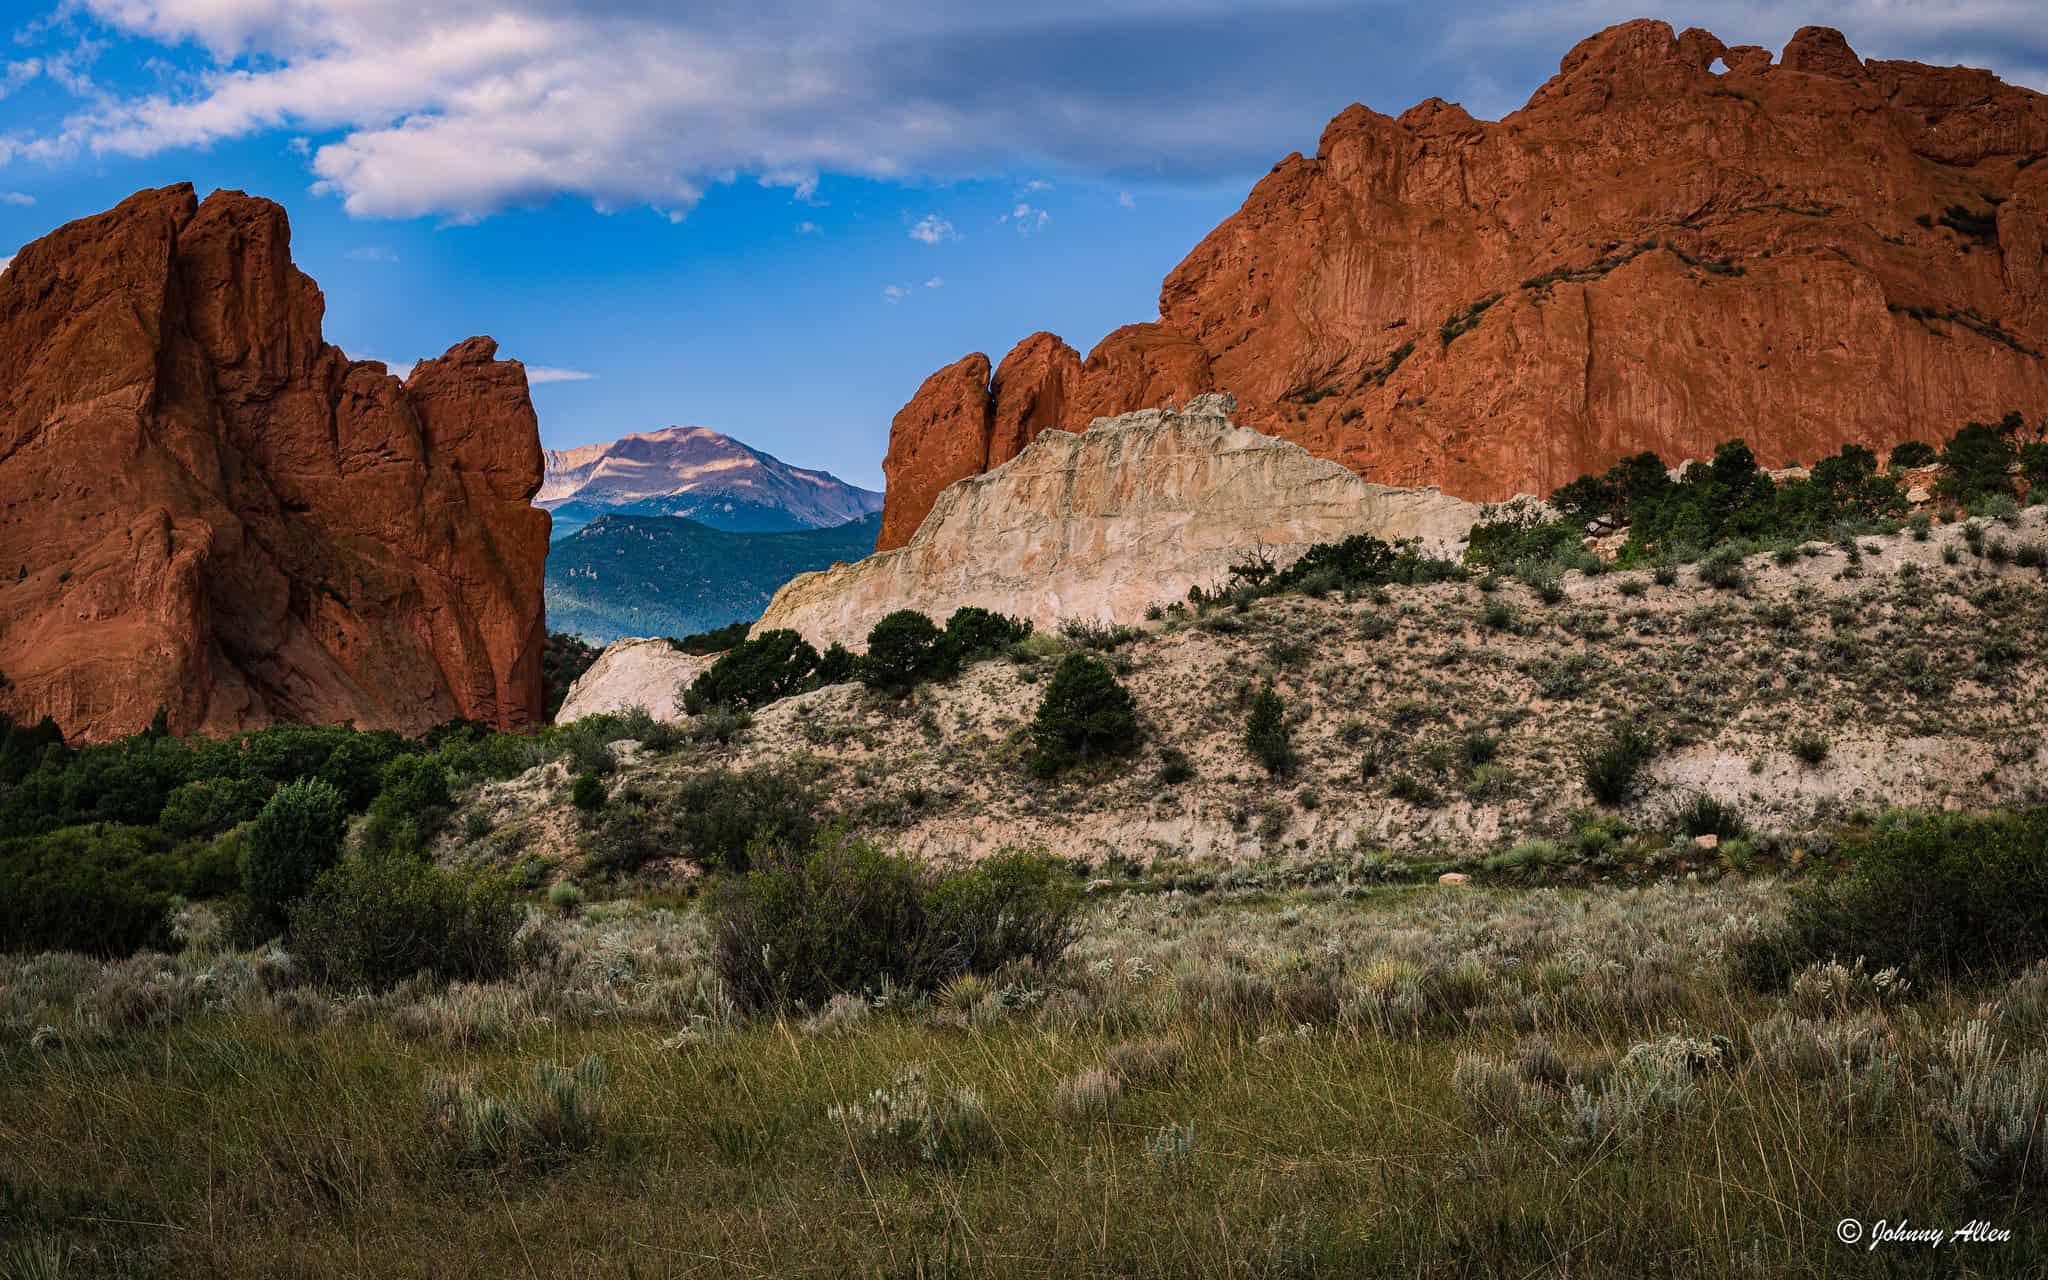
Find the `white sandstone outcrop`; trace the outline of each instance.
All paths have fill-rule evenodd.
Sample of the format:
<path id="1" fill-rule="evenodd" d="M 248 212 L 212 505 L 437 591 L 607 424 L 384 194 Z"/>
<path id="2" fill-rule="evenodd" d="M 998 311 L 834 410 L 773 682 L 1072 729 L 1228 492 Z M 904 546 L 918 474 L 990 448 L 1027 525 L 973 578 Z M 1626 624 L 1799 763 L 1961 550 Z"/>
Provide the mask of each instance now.
<path id="1" fill-rule="evenodd" d="M 594 714 L 623 712 L 637 706 L 646 709 L 656 720 L 673 721 L 685 718 L 675 705 L 677 691 L 710 665 L 715 658 L 685 654 L 664 638 L 625 638 L 612 643 L 571 686 L 554 720 L 564 724 Z"/>
<path id="2" fill-rule="evenodd" d="M 835 641 L 859 648 L 874 623 L 896 609 L 917 609 L 941 621 L 957 607 L 977 604 L 1050 627 L 1071 619 L 1108 623 L 1135 622 L 1148 607 L 1182 600 L 1191 586 L 1216 587 L 1250 553 L 1261 552 L 1283 566 L 1314 544 L 1365 533 L 1391 540 L 1415 538 L 1439 554 L 1455 554 L 1482 508 L 1432 488 L 1395 488 L 1368 483 L 1341 465 L 1317 458 L 1295 444 L 1231 424 L 1232 397 L 1196 396 L 1183 410 L 1155 409 L 1095 420 L 1084 433 L 1044 430 L 1019 456 L 984 474 L 948 486 L 907 546 L 790 580 L 776 595 L 754 630 L 792 628 L 821 648 Z"/>

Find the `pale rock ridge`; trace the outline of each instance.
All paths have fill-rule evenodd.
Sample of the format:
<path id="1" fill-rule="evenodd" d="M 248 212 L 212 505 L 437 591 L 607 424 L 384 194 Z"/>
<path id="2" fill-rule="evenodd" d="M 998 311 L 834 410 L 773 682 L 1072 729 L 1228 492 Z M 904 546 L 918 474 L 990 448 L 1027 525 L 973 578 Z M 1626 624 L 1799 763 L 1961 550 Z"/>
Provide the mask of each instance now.
<path id="1" fill-rule="evenodd" d="M 716 659 L 684 653 L 664 638 L 625 638 L 610 644 L 590 667 L 571 686 L 555 718 L 557 723 L 567 723 L 595 714 L 622 713 L 639 706 L 659 721 L 672 722 L 684 718 L 676 704 L 676 694 Z"/>
<path id="2" fill-rule="evenodd" d="M 1250 552 L 1262 550 L 1284 565 L 1313 545 L 1365 532 L 1387 539 L 1419 538 L 1427 549 L 1448 553 L 1464 538 L 1482 509 L 1432 488 L 1402 489 L 1370 484 L 1340 464 L 1317 458 L 1299 446 L 1234 425 L 1229 395 L 1197 395 L 1182 409 L 1152 409 L 1094 420 L 1084 432 L 1044 429 L 1019 454 L 987 473 L 964 478 L 945 489 L 907 546 L 799 577 L 779 591 L 754 630 L 795 629 L 820 648 L 836 641 L 858 648 L 875 622 L 896 609 L 917 609 L 941 621 L 959 606 L 980 605 L 1049 627 L 1070 619 L 1110 623 L 1135 622 L 1148 607 L 1183 599 L 1191 586 L 1214 587 Z"/>

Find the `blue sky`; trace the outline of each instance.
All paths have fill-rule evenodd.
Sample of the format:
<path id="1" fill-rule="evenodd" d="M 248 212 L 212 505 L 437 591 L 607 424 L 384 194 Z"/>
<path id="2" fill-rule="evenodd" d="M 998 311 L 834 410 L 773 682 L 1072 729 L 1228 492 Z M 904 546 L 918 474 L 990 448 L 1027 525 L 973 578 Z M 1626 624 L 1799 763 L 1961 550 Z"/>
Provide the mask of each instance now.
<path id="1" fill-rule="evenodd" d="M 1991 66 L 2012 81 L 2048 89 L 2048 33 L 2039 0 L 1817 0 L 1798 14 L 1747 0 L 1639 7 L 1601 0 L 1226 4 L 1211 0 L 1045 0 L 1030 6 L 849 0 L 10 0 L 0 45 L 0 257 L 64 221 L 106 208 L 136 189 L 184 180 L 265 194 L 290 208 L 297 260 L 327 292 L 327 337 L 354 355 L 402 364 L 483 332 L 535 371 L 544 442 L 558 448 L 680 422 L 711 426 L 795 462 L 878 488 L 889 419 L 929 371 L 975 349 L 999 356 L 1033 329 L 1053 329 L 1083 351 L 1114 326 L 1154 317 L 1160 278 L 1289 150 L 1311 151 L 1325 120 L 1354 100 L 1391 113 L 1436 94 L 1492 118 L 1518 107 L 1576 39 L 1613 22 L 1646 15 L 1776 49 L 1805 21 L 1841 27 L 1863 55 Z"/>

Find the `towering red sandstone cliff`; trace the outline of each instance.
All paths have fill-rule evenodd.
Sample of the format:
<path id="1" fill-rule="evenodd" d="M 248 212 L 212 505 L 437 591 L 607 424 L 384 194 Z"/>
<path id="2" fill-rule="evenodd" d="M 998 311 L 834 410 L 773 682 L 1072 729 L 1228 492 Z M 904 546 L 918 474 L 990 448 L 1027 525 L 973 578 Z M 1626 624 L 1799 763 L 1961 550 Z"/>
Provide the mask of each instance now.
<path id="1" fill-rule="evenodd" d="M 21 251 L 0 278 L 0 707 L 19 721 L 51 714 L 70 736 L 96 740 L 144 728 L 161 706 L 173 731 L 228 731 L 276 721 L 340 721 L 417 731 L 459 715 L 513 728 L 542 718 L 543 578 L 549 518 L 528 504 L 542 480 L 542 457 L 523 367 L 496 359 L 492 340 L 472 338 L 399 381 L 378 364 L 355 362 L 321 340 L 322 294 L 291 262 L 286 213 L 271 202 L 219 191 L 203 203 L 184 185 L 140 193 L 110 212 L 71 224 Z"/>
<path id="2" fill-rule="evenodd" d="M 906 542 L 946 483 L 1008 460 L 1036 433 L 1215 389 L 1235 394 L 1240 422 L 1289 439 L 1385 484 L 1436 484 L 1475 500 L 1542 491 L 1644 448 L 1676 461 L 1742 434 L 1768 466 L 1808 460 L 1850 441 L 1938 440 L 1968 419 L 2048 407 L 2048 97 L 1976 70 L 1860 60 L 1835 30 L 1804 28 L 1775 62 L 1759 47 L 1727 48 L 1710 33 L 1637 20 L 1582 41 L 1521 111 L 1489 123 L 1433 98 L 1392 119 L 1354 104 L 1329 123 L 1314 157 L 1288 156 L 1164 281 L 1158 321 L 1116 330 L 1083 361 L 1050 334 L 1033 334 L 985 381 L 986 357 L 974 356 L 927 382 L 892 425 L 882 549 Z"/>

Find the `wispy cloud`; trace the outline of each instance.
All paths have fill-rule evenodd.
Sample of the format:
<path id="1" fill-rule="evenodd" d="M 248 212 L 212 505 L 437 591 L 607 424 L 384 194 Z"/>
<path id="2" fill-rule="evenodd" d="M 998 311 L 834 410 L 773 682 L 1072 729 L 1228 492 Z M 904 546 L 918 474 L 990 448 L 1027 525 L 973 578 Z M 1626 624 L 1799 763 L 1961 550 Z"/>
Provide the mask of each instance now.
<path id="1" fill-rule="evenodd" d="M 8 206 L 25 208 L 34 206 L 37 202 L 35 197 L 25 193 L 9 191 L 11 192 L 0 193 L 0 203 Z"/>
<path id="2" fill-rule="evenodd" d="M 822 230 L 818 223 L 806 220 L 797 225 L 796 231 L 802 235 L 810 235 L 819 234 Z"/>
<path id="3" fill-rule="evenodd" d="M 396 253 L 386 248 L 374 246 L 367 246 L 348 251 L 346 256 L 349 260 L 362 263 L 385 264 L 397 264 L 400 259 Z"/>
<path id="4" fill-rule="evenodd" d="M 938 289 L 943 287 L 945 283 L 944 278 L 935 276 L 927 279 L 923 282 L 925 288 L 930 289 Z"/>
<path id="5" fill-rule="evenodd" d="M 11 255 L 4 258 L 0 258 L 0 273 L 4 273 L 9 267 L 14 259 Z"/>
<path id="6" fill-rule="evenodd" d="M 884 301 L 892 305 L 899 303 L 908 296 L 908 290 L 900 285 L 891 284 L 884 287 L 881 292 Z"/>
<path id="7" fill-rule="evenodd" d="M 1045 228 L 1051 220 L 1051 215 L 1044 209 L 1025 202 L 1019 201 L 1011 212 L 999 216 L 998 221 L 1011 223 L 1020 234 L 1031 234 Z"/>
<path id="8" fill-rule="evenodd" d="M 1353 99 L 1393 113 L 1429 95 L 1462 96 L 1482 115 L 1512 107 L 1553 71 L 1572 42 L 1643 8 L 1633 0 L 1444 0 L 1426 9 L 1329 0 L 1267 4 L 1248 22 L 1236 0 L 1050 0 L 1025 12 L 939 0 L 899 0 L 885 9 L 815 0 L 658 4 L 648 0 L 43 0 L 27 7 L 60 15 L 25 32 L 15 61 L 0 62 L 0 94 L 43 81 L 78 99 L 70 113 L 7 122 L 0 161 L 102 155 L 145 156 L 265 134 L 314 139 L 307 161 L 318 186 L 359 216 L 473 219 L 570 194 L 604 208 L 646 207 L 680 218 L 711 185 L 749 177 L 814 202 L 820 175 L 946 181 L 1001 172 L 1027 154 L 1044 170 L 1120 182 L 1233 181 L 1313 142 L 1319 125 Z M 1839 26 L 1865 55 L 1988 65 L 2019 81 L 2048 86 L 2048 37 L 2037 0 L 1811 0 L 1798 18 L 1763 0 L 1687 0 L 1680 23 L 1704 23 L 1729 42 L 1781 45 L 1801 20 Z M 115 40 L 175 49 L 156 76 L 120 79 L 98 61 Z M 1230 77 L 1107 74 L 1153 57 L 1165 46 L 1178 66 L 1228 59 Z"/>
<path id="9" fill-rule="evenodd" d="M 539 385 L 555 383 L 589 381 L 597 376 L 589 372 L 554 367 L 529 365 L 526 370 L 529 385 Z"/>
<path id="10" fill-rule="evenodd" d="M 912 226 L 909 232 L 910 238 L 928 245 L 936 245 L 945 241 L 958 239 L 958 232 L 950 220 L 935 214 L 927 214 Z"/>
<path id="11" fill-rule="evenodd" d="M 1123 209 L 1135 209 L 1136 202 L 1130 191 L 1122 191 L 1118 193 L 1117 202 Z"/>

